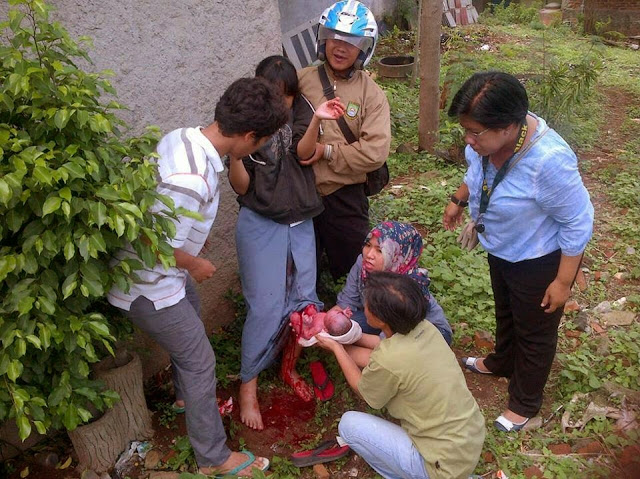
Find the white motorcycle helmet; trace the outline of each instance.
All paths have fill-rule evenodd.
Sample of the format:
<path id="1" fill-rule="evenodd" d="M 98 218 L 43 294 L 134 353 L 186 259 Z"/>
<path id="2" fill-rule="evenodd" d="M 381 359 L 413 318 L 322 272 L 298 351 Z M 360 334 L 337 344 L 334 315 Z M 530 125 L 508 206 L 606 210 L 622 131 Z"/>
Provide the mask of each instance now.
<path id="1" fill-rule="evenodd" d="M 357 47 L 361 51 L 353 66 L 354 69 L 362 69 L 370 60 L 373 55 L 378 36 L 378 28 L 374 16 L 368 8 L 357 0 L 344 0 L 335 3 L 323 12 L 320 19 L 316 42 L 317 57 L 322 61 L 326 61 L 326 39 L 333 39 L 341 40 Z"/>

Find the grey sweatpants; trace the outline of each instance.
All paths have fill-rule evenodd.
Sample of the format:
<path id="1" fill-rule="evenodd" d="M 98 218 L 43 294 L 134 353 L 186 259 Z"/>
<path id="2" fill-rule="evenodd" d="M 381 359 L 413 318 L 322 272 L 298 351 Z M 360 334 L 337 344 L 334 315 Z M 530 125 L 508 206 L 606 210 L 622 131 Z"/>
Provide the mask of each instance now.
<path id="1" fill-rule="evenodd" d="M 152 302 L 141 295 L 132 303 L 130 311 L 123 311 L 132 322 L 151 337 L 170 354 L 177 397 L 185 400 L 185 412 L 187 431 L 199 467 L 219 466 L 229 458 L 231 451 L 226 445 L 226 435 L 218 409 L 216 395 L 215 356 L 199 315 L 199 298 L 190 277 L 186 284 L 186 297 L 176 304 L 157 311 Z"/>

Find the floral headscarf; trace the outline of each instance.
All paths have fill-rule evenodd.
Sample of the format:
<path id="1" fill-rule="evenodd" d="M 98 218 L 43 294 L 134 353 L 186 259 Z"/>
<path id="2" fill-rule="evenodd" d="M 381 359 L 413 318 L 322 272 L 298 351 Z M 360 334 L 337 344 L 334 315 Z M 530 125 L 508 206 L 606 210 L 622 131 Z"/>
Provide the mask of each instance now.
<path id="1" fill-rule="evenodd" d="M 384 271 L 408 275 L 418 283 L 428 301 L 430 296 L 428 287 L 430 283 L 427 270 L 418 266 L 418 262 L 423 249 L 423 243 L 421 235 L 411 224 L 392 221 L 386 221 L 374 227 L 367 235 L 365 243 L 372 238 L 376 238 L 381 249 L 384 261 Z M 363 268 L 361 274 L 363 284 L 367 280 L 368 272 Z"/>

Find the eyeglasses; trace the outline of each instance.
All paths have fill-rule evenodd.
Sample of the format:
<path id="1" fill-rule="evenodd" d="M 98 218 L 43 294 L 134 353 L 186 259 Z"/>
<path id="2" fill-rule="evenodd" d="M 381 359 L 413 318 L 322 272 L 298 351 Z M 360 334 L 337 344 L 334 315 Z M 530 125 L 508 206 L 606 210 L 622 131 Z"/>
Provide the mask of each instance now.
<path id="1" fill-rule="evenodd" d="M 468 135 L 474 138 L 475 139 L 477 139 L 482 135 L 488 131 L 491 130 L 491 127 L 489 127 L 478 133 L 472 132 L 470 131 L 465 129 L 464 131 L 464 135 L 467 136 Z"/>

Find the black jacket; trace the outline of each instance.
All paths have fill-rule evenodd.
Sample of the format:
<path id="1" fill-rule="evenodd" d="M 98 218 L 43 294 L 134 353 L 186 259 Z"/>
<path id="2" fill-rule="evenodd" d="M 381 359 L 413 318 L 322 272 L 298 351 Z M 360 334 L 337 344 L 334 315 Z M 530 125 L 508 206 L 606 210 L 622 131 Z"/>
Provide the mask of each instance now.
<path id="1" fill-rule="evenodd" d="M 323 210 L 322 200 L 316 190 L 313 167 L 300 165 L 296 150 L 298 143 L 306 131 L 314 112 L 303 96 L 299 95 L 294 100 L 290 119 L 260 150 L 242 160 L 250 177 L 250 183 L 247 194 L 238 196 L 239 205 L 249 208 L 255 212 L 278 223 L 288 224 L 312 218 Z"/>

